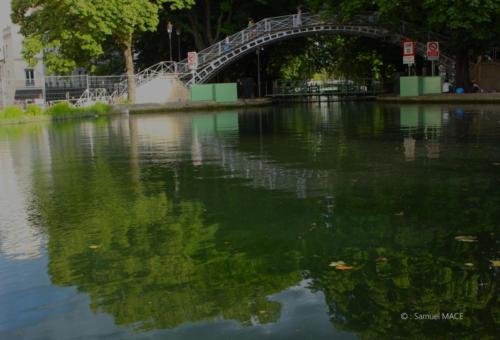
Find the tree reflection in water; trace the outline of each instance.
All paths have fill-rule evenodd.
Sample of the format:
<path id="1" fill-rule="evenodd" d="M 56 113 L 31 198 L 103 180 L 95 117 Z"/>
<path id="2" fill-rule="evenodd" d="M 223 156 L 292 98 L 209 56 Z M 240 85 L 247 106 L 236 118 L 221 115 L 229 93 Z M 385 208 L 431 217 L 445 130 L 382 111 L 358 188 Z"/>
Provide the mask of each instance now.
<path id="1" fill-rule="evenodd" d="M 112 155 L 103 144 L 95 149 L 93 157 L 73 157 L 64 150 L 53 150 L 55 156 L 53 181 L 48 192 L 39 191 L 40 211 L 49 236 L 50 274 L 54 284 L 77 287 L 91 296 L 92 308 L 112 314 L 118 324 L 135 326 L 140 329 L 173 328 L 184 323 L 223 318 L 238 320 L 244 324 L 276 322 L 280 316 L 280 304 L 267 298 L 308 278 L 311 290 L 324 292 L 332 321 L 337 329 L 354 332 L 362 338 L 420 338 L 424 337 L 491 338 L 499 324 L 498 275 L 488 262 L 498 251 L 495 241 L 500 215 L 500 180 L 491 165 L 489 144 L 479 151 L 444 142 L 458 131 L 476 131 L 477 122 L 452 121 L 446 126 L 436 126 L 436 112 L 412 123 L 400 112 L 380 108 L 354 115 L 323 115 L 300 109 L 261 114 L 259 125 L 254 114 L 240 115 L 240 135 L 227 141 L 219 134 L 196 135 L 196 160 L 179 157 L 175 165 L 158 167 L 158 153 L 130 152 L 127 145 L 115 146 Z M 276 174 L 283 187 L 270 190 L 264 180 L 248 178 L 229 159 L 217 164 L 217 151 L 231 148 L 230 158 L 252 165 L 255 159 L 266 160 L 260 170 Z M 402 312 L 415 313 L 463 312 L 463 321 L 418 321 L 401 319 Z M 286 183 L 300 183 L 280 176 L 297 176 L 296 168 L 306 168 L 299 195 L 294 187 L 286 191 Z M 337 259 L 354 266 L 352 270 L 340 271 L 328 265 Z M 478 242 L 465 243 L 454 240 L 456 235 L 477 235 Z M 315 177 L 328 182 L 322 193 L 311 182 Z M 221 148 L 206 146 L 208 138 L 220 142 Z M 258 176 L 259 166 L 254 166 L 248 176 Z M 290 151 L 291 141 L 304 143 Z M 188 135 L 185 150 L 192 150 Z M 404 140 L 413 139 L 410 151 Z"/>

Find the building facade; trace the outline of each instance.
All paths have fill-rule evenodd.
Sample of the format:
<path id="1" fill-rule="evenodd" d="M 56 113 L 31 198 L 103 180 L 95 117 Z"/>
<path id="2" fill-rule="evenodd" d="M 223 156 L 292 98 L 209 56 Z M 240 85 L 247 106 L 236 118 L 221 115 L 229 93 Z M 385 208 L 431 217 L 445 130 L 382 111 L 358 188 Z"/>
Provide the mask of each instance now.
<path id="1" fill-rule="evenodd" d="M 13 105 L 22 102 L 43 98 L 45 82 L 44 80 L 45 68 L 42 59 L 42 55 L 38 56 L 38 63 L 32 67 L 28 65 L 22 56 L 22 44 L 23 38 L 19 31 L 19 26 L 11 24 L 2 29 L 0 61 L 0 76 L 1 84 L 0 91 L 2 92 L 0 96 L 1 106 Z"/>
<path id="2" fill-rule="evenodd" d="M 36 65 L 32 67 L 22 58 L 22 44 L 24 37 L 20 34 L 18 25 L 10 24 L 3 28 L 0 41 L 0 108 L 10 105 L 23 105 L 40 100 L 47 102 L 53 102 L 59 100 L 65 100 L 79 98 L 85 90 L 90 86 L 87 71 L 83 68 L 77 68 L 69 75 L 61 76 L 53 75 L 49 75 L 43 61 L 43 55 L 36 56 L 38 61 Z"/>

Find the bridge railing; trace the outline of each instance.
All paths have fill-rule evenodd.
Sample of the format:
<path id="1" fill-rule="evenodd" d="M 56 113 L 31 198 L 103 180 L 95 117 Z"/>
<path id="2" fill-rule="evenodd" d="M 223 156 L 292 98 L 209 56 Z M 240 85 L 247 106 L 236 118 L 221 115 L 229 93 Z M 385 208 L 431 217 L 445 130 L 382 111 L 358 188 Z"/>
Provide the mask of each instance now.
<path id="1" fill-rule="evenodd" d="M 299 15 L 295 14 L 262 19 L 253 25 L 242 30 L 198 52 L 199 66 L 199 70 L 218 58 L 244 45 L 250 44 L 255 39 L 263 35 L 297 28 L 311 27 L 323 25 L 368 26 L 378 26 L 384 28 L 389 27 L 381 23 L 377 15 L 359 15 L 352 18 L 345 22 L 331 17 L 325 18 L 318 14 L 303 13 Z M 161 62 L 150 67 L 140 72 L 135 76 L 138 85 L 156 77 L 168 74 L 175 75 L 184 83 L 189 84 L 194 81 L 192 74 L 188 67 L 187 58 L 179 62 Z M 406 23 L 402 22 L 400 29 L 399 38 L 396 33 L 396 39 L 410 37 L 414 39 L 418 37 L 420 41 L 431 40 L 435 40 L 443 43 L 446 41 L 445 36 L 417 29 Z M 120 83 L 114 95 L 123 96 L 127 90 L 127 81 L 126 79 Z M 425 44 L 416 45 L 422 55 Z M 453 61 L 449 58 L 443 58 L 448 65 Z M 252 44 L 248 47 L 252 48 Z"/>
<path id="2" fill-rule="evenodd" d="M 273 82 L 273 87 L 272 96 L 277 97 L 310 96 L 326 96 L 331 95 L 335 96 L 352 95 L 369 95 L 380 94 L 385 91 L 383 82 L 375 81 L 371 79 L 364 79 L 342 80 L 308 81 L 304 80 L 277 80 Z"/>
<path id="3" fill-rule="evenodd" d="M 283 30 L 313 26 L 323 25 L 342 24 L 342 22 L 334 18 L 325 19 L 319 14 L 304 13 L 300 15 L 295 14 L 262 19 L 253 25 L 222 40 L 205 49 L 198 52 L 199 64 L 201 66 L 238 47 L 245 44 L 262 35 Z M 422 42 L 428 39 L 445 43 L 446 37 L 443 35 L 417 29 L 407 23 L 401 23 L 401 35 L 414 38 L 418 37 Z M 361 15 L 355 16 L 347 22 L 343 23 L 347 26 L 357 25 L 360 26 L 371 26 L 375 25 L 384 27 L 383 23 L 381 23 L 378 16 L 373 15 Z M 186 59 L 181 62 L 187 62 Z"/>
<path id="4" fill-rule="evenodd" d="M 259 36 L 269 33 L 301 26 L 314 25 L 321 22 L 321 18 L 319 15 L 303 13 L 300 18 L 296 15 L 288 15 L 262 19 L 253 25 L 224 39 L 205 49 L 198 52 L 199 64 L 202 65 L 209 62 L 223 54 L 228 52 L 237 47 L 245 44 Z M 181 62 L 187 62 L 186 59 Z"/>

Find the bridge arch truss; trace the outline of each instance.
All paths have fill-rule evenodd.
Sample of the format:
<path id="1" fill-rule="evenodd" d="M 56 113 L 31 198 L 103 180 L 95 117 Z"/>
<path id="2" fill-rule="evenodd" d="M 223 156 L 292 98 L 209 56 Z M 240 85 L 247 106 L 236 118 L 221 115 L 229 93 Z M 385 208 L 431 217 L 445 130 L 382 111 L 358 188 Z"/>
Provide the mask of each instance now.
<path id="1" fill-rule="evenodd" d="M 416 41 L 416 53 L 424 57 L 426 53 L 426 43 L 415 39 L 423 33 L 415 30 L 402 21 L 400 32 L 394 32 L 380 24 L 376 16 L 357 16 L 345 24 L 332 19 L 327 20 L 316 14 L 305 13 L 300 15 L 289 15 L 263 19 L 255 24 L 216 43 L 198 53 L 199 63 L 198 68 L 194 71 L 190 70 L 186 59 L 179 62 L 164 61 L 147 68 L 136 74 L 137 87 L 159 77 L 174 76 L 188 86 L 194 84 L 207 82 L 222 69 L 237 60 L 261 47 L 286 39 L 307 35 L 332 33 L 371 37 L 399 45 L 403 39 L 411 39 Z M 444 65 L 450 75 L 454 74 L 454 60 L 448 55 L 441 53 L 440 64 Z M 441 47 L 446 47 L 446 37 L 432 32 L 425 32 L 425 40 L 440 42 Z M 111 96 L 111 100 L 125 96 L 127 92 L 127 81 L 125 80 L 118 85 L 116 90 Z"/>
<path id="2" fill-rule="evenodd" d="M 413 31 L 406 25 L 402 24 L 402 32 L 394 32 L 377 24 L 378 19 L 374 16 L 361 16 L 348 23 L 342 24 L 323 20 L 320 15 L 304 14 L 299 17 L 295 15 L 263 19 L 254 25 L 232 36 L 228 40 L 219 42 L 199 53 L 200 64 L 194 76 L 185 74 L 180 76 L 187 83 L 205 83 L 224 67 L 262 46 L 268 45 L 279 41 L 305 35 L 322 34 L 340 34 L 362 36 L 380 39 L 387 42 L 399 45 L 403 39 L 412 38 Z M 440 61 L 450 72 L 454 67 L 454 59 L 442 53 Z M 426 46 L 425 42 L 416 41 L 416 52 L 423 57 L 426 53 Z M 445 38 L 439 34 L 427 33 L 428 38 L 446 45 Z"/>

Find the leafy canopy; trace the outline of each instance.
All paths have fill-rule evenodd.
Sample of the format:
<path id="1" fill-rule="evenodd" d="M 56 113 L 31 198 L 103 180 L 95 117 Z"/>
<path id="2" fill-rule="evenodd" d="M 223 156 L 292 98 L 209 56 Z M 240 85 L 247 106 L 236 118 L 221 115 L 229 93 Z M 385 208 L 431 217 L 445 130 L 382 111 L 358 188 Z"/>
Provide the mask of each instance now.
<path id="1" fill-rule="evenodd" d="M 21 26 L 21 32 L 25 37 L 23 45 L 23 56 L 31 65 L 36 64 L 37 56 L 43 51 L 46 65 L 50 73 L 68 73 L 77 66 L 86 66 L 105 52 L 103 46 L 109 37 L 122 48 L 131 43 L 132 35 L 137 32 L 154 31 L 158 24 L 158 17 L 164 3 L 169 3 L 171 9 L 179 9 L 194 4 L 194 0 L 12 0 L 12 20 Z"/>
<path id="2" fill-rule="evenodd" d="M 410 22 L 423 31 L 429 30 L 450 35 L 450 50 L 456 50 L 471 49 L 479 52 L 499 43 L 500 26 L 496 23 L 500 20 L 500 0 L 472 0 L 468 1 L 436 0 L 415 1 L 411 0 L 344 0 L 333 2 L 327 2 L 316 0 L 311 0 L 307 3 L 314 8 L 342 18 L 348 18 L 358 14 L 371 13 L 378 13 L 382 19 L 395 27 L 399 26 L 401 20 Z"/>

